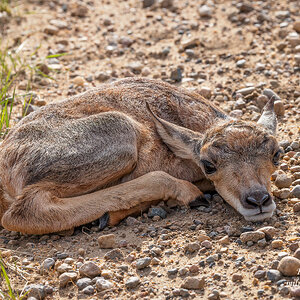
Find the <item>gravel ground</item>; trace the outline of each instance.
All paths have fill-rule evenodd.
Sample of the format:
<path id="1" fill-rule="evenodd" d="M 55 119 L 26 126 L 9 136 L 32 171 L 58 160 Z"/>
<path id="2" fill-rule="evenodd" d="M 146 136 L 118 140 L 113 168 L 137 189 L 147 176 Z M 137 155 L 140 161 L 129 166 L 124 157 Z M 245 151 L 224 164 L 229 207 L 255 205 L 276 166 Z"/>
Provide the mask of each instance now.
<path id="1" fill-rule="evenodd" d="M 213 0 L 209 1 L 151 0 L 103 1 L 30 0 L 19 3 L 18 16 L 8 21 L 5 14 L 0 15 L 2 41 L 10 46 L 26 41 L 22 51 L 29 54 L 35 46 L 40 46 L 33 59 L 42 58 L 47 55 L 68 52 L 66 56 L 46 60 L 42 68 L 57 80 L 34 76 L 32 86 L 34 94 L 29 111 L 46 104 L 86 90 L 101 83 L 125 77 L 140 76 L 160 79 L 198 92 L 233 116 L 247 120 L 257 120 L 263 106 L 270 94 L 276 93 L 278 99 L 275 106 L 279 122 L 278 137 L 285 152 L 280 167 L 272 177 L 274 194 L 277 204 L 276 215 L 262 223 L 248 223 L 217 195 L 208 195 L 212 206 L 193 209 L 168 207 L 161 203 L 159 208 L 136 218 L 130 217 L 117 226 L 100 232 L 96 222 L 77 228 L 72 232 L 39 236 L 25 235 L 0 229 L 0 250 L 13 286 L 20 291 L 30 289 L 30 299 L 257 299 L 287 299 L 300 297 L 300 223 L 300 87 L 300 6 L 299 1 L 255 1 L 250 2 Z M 27 89 L 24 77 L 17 85 L 18 94 Z M 22 106 L 19 102 L 13 121 L 19 118 Z"/>

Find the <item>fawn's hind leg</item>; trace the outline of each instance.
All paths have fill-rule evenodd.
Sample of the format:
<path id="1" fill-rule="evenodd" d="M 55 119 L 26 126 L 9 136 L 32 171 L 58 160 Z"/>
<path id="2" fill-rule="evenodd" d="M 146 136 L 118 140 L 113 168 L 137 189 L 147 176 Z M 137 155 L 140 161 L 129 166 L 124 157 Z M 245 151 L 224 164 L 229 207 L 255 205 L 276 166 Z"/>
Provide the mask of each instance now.
<path id="1" fill-rule="evenodd" d="M 186 181 L 177 179 L 162 171 L 155 171 L 142 176 L 131 181 L 85 195 L 67 198 L 60 198 L 54 195 L 49 187 L 38 184 L 25 188 L 22 196 L 13 203 L 3 216 L 1 225 L 10 230 L 31 234 L 43 234 L 65 230 L 90 222 L 97 219 L 107 212 L 114 212 L 127 211 L 143 203 L 159 200 L 175 199 L 180 203 L 185 205 L 202 195 L 201 191 L 191 183 Z M 123 214 L 122 218 L 128 216 Z"/>

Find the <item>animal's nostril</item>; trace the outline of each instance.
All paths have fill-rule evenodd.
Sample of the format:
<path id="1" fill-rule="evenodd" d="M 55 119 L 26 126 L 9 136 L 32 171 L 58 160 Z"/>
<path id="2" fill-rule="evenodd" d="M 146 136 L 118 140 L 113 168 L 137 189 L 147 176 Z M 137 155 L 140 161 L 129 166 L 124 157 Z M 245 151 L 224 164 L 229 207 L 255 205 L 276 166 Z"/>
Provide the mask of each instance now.
<path id="1" fill-rule="evenodd" d="M 256 199 L 252 197 L 247 197 L 246 199 L 246 203 L 252 206 L 259 206 L 259 205 Z"/>
<path id="2" fill-rule="evenodd" d="M 271 198 L 271 197 L 268 193 L 264 192 L 255 192 L 253 193 L 247 197 L 246 197 L 245 201 L 247 206 L 258 207 L 266 206 L 270 204 Z"/>

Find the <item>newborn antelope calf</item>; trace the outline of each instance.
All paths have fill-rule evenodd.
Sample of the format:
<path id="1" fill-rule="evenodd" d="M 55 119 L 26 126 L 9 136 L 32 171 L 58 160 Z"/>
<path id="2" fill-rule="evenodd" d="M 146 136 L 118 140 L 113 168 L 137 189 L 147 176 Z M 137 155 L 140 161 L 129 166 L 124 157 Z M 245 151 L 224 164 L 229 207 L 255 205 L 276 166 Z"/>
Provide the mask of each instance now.
<path id="1" fill-rule="evenodd" d="M 160 81 L 140 78 L 130 78 L 103 85 L 99 87 L 57 103 L 50 104 L 24 118 L 9 133 L 0 146 L 0 218 L 3 228 L 30 234 L 42 234 L 66 230 L 92 221 L 105 216 L 110 225 L 114 225 L 132 213 L 143 210 L 162 200 L 174 199 L 180 204 L 186 205 L 204 194 L 192 183 L 207 181 L 213 184 L 217 192 L 247 220 L 258 221 L 271 217 L 275 209 L 275 204 L 270 193 L 270 177 L 278 163 L 280 152 L 278 144 L 274 136 L 276 129 L 276 118 L 271 100 L 266 105 L 260 118 L 257 123 L 235 120 L 196 93 L 187 91 Z"/>

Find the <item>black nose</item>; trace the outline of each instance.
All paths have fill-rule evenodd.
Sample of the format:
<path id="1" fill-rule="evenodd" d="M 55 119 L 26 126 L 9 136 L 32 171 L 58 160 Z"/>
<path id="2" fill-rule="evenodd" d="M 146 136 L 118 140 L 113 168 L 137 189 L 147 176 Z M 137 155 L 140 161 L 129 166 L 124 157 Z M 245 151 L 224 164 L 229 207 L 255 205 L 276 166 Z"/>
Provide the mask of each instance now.
<path id="1" fill-rule="evenodd" d="M 265 191 L 255 191 L 250 193 L 244 198 L 244 199 L 243 203 L 242 203 L 245 208 L 254 208 L 270 205 L 272 200 L 270 194 Z"/>

